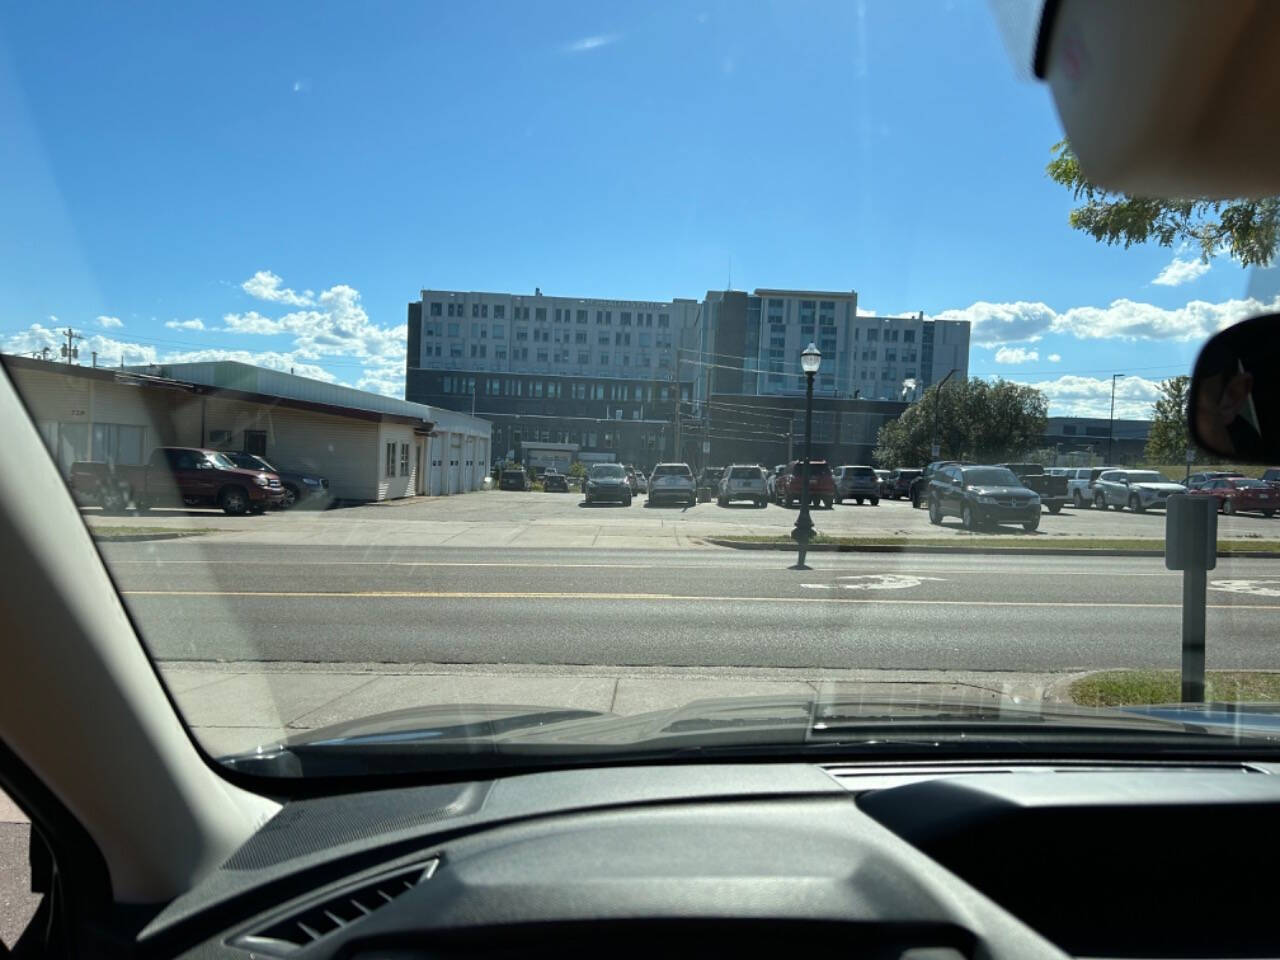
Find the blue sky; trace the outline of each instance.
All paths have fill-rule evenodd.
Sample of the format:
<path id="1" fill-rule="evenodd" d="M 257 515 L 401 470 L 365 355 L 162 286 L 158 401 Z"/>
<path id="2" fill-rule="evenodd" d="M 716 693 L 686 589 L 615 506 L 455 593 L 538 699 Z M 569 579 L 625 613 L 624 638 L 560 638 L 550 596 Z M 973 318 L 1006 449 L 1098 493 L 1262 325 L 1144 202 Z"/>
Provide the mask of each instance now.
<path id="1" fill-rule="evenodd" d="M 404 306 L 422 286 L 634 298 L 700 297 L 709 288 L 758 286 L 857 289 L 864 309 L 972 318 L 976 322 L 970 372 L 1042 384 L 1056 412 L 1105 412 L 1111 372 L 1126 372 L 1119 410 L 1141 416 L 1157 379 L 1187 370 L 1203 332 L 1250 309 L 1241 297 L 1274 298 L 1276 282 L 1224 260 L 1207 269 L 1167 248 L 1103 248 L 1065 225 L 1072 198 L 1043 175 L 1051 144 L 1061 135 L 1046 89 L 1016 77 L 986 3 L 727 3 L 266 4 L 11 4 L 0 7 L 0 210 L 0 345 L 11 352 L 36 349 L 65 324 L 86 332 L 108 360 L 232 356 L 394 393 L 402 391 Z"/>

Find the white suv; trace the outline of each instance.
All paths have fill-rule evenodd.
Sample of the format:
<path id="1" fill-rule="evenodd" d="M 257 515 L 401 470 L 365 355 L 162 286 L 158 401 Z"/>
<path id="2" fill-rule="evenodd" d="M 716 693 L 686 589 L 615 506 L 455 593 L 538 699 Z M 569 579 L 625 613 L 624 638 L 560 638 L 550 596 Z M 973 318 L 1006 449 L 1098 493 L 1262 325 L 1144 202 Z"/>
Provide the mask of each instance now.
<path id="1" fill-rule="evenodd" d="M 696 502 L 696 484 L 693 473 L 689 465 L 685 463 L 662 463 L 655 466 L 649 480 L 646 505 L 654 505 L 665 500 L 681 502 L 688 506 L 694 506 Z"/>
<path id="2" fill-rule="evenodd" d="M 734 500 L 751 500 L 759 509 L 767 506 L 767 494 L 764 469 L 754 465 L 732 465 L 725 470 L 720 483 L 717 498 L 718 505 L 724 507 Z"/>

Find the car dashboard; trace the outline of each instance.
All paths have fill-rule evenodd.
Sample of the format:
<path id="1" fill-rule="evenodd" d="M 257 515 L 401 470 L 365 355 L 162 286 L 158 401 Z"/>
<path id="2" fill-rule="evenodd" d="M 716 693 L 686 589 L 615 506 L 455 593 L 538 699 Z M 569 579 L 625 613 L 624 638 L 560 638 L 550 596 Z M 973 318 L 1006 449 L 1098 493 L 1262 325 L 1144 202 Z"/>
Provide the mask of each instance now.
<path id="1" fill-rule="evenodd" d="M 449 957 L 616 952 L 678 955 L 832 950 L 851 957 L 958 958 L 1280 956 L 1280 933 L 1272 920 L 1280 783 L 1269 764 L 1115 764 L 821 765 L 762 763 L 616 767 L 525 774 L 486 781 L 381 790 L 291 801 L 216 871 L 152 918 L 135 943 L 142 955 L 200 958 Z"/>

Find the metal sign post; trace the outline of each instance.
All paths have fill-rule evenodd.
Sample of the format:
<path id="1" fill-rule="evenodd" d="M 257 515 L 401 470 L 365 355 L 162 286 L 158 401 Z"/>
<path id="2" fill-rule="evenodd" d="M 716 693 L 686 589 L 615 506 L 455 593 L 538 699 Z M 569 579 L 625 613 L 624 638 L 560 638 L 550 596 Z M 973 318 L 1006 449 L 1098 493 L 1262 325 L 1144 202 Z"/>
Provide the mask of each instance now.
<path id="1" fill-rule="evenodd" d="M 1205 624 L 1207 571 L 1216 567 L 1217 502 L 1215 497 L 1174 494 L 1168 500 L 1166 520 L 1165 564 L 1167 569 L 1183 571 L 1181 682 L 1181 701 L 1185 703 L 1204 703 L 1206 629 Z"/>

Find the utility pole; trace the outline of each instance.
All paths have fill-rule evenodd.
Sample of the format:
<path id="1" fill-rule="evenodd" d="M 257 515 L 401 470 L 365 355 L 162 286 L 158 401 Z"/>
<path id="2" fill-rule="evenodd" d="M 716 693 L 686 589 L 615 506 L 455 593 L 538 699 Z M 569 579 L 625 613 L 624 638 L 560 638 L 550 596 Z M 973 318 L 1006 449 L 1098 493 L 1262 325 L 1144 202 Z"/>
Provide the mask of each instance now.
<path id="1" fill-rule="evenodd" d="M 97 367 L 97 363 L 98 351 L 92 351 L 92 367 L 96 369 Z"/>
<path id="2" fill-rule="evenodd" d="M 941 389 L 957 370 L 956 368 L 952 368 L 944 379 L 935 388 L 935 414 L 934 421 L 933 438 L 931 450 L 931 457 L 935 460 L 940 457 L 939 432 L 939 417 L 941 398 Z"/>
<path id="3" fill-rule="evenodd" d="M 1117 379 L 1125 377 L 1125 374 L 1113 374 L 1111 388 L 1111 404 L 1109 422 L 1107 457 L 1107 465 L 1113 464 L 1112 455 L 1113 432 L 1114 426 L 1114 412 L 1115 388 Z"/>
<path id="4" fill-rule="evenodd" d="M 68 342 L 61 348 L 61 354 L 67 364 L 71 364 L 73 361 L 78 359 L 78 349 L 75 345 L 76 342 L 84 339 L 82 335 L 76 334 L 72 328 L 68 327 L 62 334 Z"/>

